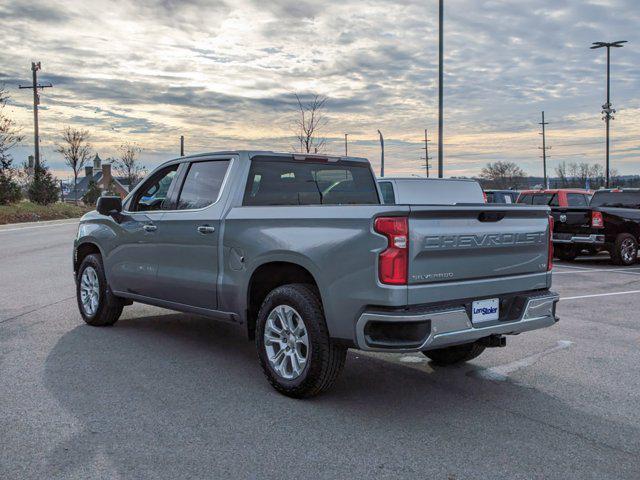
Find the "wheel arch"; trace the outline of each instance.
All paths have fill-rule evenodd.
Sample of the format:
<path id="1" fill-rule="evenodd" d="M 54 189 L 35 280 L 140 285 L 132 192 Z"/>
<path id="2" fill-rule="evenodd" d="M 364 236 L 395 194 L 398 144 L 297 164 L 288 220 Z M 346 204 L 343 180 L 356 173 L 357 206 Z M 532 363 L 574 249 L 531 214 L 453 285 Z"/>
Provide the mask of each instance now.
<path id="1" fill-rule="evenodd" d="M 280 286 L 293 283 L 302 283 L 310 285 L 317 290 L 319 299 L 322 305 L 322 297 L 320 293 L 320 287 L 315 277 L 308 268 L 298 263 L 290 261 L 269 261 L 258 266 L 253 270 L 248 283 L 246 292 L 247 292 L 246 302 L 247 308 L 247 332 L 250 339 L 254 339 L 257 314 L 262 303 L 268 294 L 274 289 Z"/>
<path id="2" fill-rule="evenodd" d="M 75 250 L 74 261 L 73 269 L 76 274 L 82 262 L 88 255 L 93 254 L 98 254 L 102 256 L 102 251 L 99 246 L 95 242 L 91 241 L 85 241 L 76 246 Z"/>

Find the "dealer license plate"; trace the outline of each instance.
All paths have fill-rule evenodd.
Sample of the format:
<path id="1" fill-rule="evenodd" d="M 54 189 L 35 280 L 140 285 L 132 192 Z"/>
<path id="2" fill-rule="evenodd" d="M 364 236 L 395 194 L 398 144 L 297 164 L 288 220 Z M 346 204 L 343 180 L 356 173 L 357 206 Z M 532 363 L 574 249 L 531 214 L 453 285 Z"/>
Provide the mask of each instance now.
<path id="1" fill-rule="evenodd" d="M 499 299 L 495 298 L 493 299 L 480 300 L 472 302 L 472 322 L 475 324 L 499 320 Z"/>

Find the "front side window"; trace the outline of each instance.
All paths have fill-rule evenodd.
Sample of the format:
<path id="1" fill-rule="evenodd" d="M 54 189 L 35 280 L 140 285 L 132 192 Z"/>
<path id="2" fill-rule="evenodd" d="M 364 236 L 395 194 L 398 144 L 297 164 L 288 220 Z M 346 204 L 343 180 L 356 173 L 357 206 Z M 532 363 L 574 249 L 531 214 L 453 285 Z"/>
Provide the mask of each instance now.
<path id="1" fill-rule="evenodd" d="M 393 186 L 392 182 L 380 182 L 379 185 L 383 199 L 385 204 L 395 204 L 395 198 Z"/>
<path id="2" fill-rule="evenodd" d="M 209 161 L 195 162 L 190 165 L 178 199 L 177 206 L 177 210 L 197 209 L 206 207 L 216 202 L 229 164 L 229 160 L 219 160 L 215 161 Z"/>
<path id="3" fill-rule="evenodd" d="M 530 194 L 525 194 L 523 195 L 522 195 L 518 198 L 517 203 L 527 204 L 531 204 L 532 199 L 532 195 Z"/>
<path id="4" fill-rule="evenodd" d="M 150 177 L 140 188 L 137 192 L 131 203 L 130 211 L 155 211 L 167 208 L 167 196 L 172 182 L 175 177 L 179 165 L 175 164 L 161 170 Z"/>
<path id="5" fill-rule="evenodd" d="M 549 205 L 549 203 L 552 197 L 552 194 L 534 194 L 532 204 L 535 205 Z"/>
<path id="6" fill-rule="evenodd" d="M 243 205 L 266 205 L 375 204 L 379 203 L 376 186 L 368 163 L 344 161 L 325 163 L 269 157 L 254 157 L 252 162 L 244 197 Z"/>

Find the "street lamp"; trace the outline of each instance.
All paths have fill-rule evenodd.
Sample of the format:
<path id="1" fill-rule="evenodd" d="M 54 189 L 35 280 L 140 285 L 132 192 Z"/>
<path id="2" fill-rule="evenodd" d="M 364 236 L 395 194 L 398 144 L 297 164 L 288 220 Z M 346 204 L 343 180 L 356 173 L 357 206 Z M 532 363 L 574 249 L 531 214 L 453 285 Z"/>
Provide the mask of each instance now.
<path id="1" fill-rule="evenodd" d="M 610 163 L 609 159 L 610 145 L 609 135 L 610 129 L 609 122 L 614 119 L 613 114 L 617 113 L 612 107 L 610 100 L 610 48 L 620 48 L 624 46 L 622 45 L 628 41 L 623 40 L 609 43 L 605 42 L 593 42 L 591 49 L 597 49 L 606 47 L 607 51 L 607 97 L 606 102 L 602 107 L 603 120 L 606 122 L 606 187 L 609 188 L 610 184 Z"/>

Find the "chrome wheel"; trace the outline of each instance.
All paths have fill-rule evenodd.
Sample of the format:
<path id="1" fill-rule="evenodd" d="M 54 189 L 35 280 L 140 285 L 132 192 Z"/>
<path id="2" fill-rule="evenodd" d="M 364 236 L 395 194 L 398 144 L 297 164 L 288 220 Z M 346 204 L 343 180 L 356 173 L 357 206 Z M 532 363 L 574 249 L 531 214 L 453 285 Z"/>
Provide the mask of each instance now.
<path id="1" fill-rule="evenodd" d="M 284 379 L 291 380 L 297 378 L 304 370 L 309 354 L 309 341 L 306 327 L 302 318 L 295 309 L 287 305 L 279 305 L 271 310 L 267 318 L 264 331 L 264 344 L 268 360 L 273 370 Z"/>
<path id="2" fill-rule="evenodd" d="M 80 281 L 80 295 L 83 311 L 88 316 L 93 316 L 97 311 L 99 304 L 100 297 L 99 282 L 98 276 L 96 270 L 92 267 L 88 265 L 83 272 Z"/>
<path id="3" fill-rule="evenodd" d="M 635 243 L 631 238 L 627 238 L 622 242 L 621 247 L 621 256 L 625 263 L 630 263 L 636 260 L 637 256 L 637 249 Z"/>

